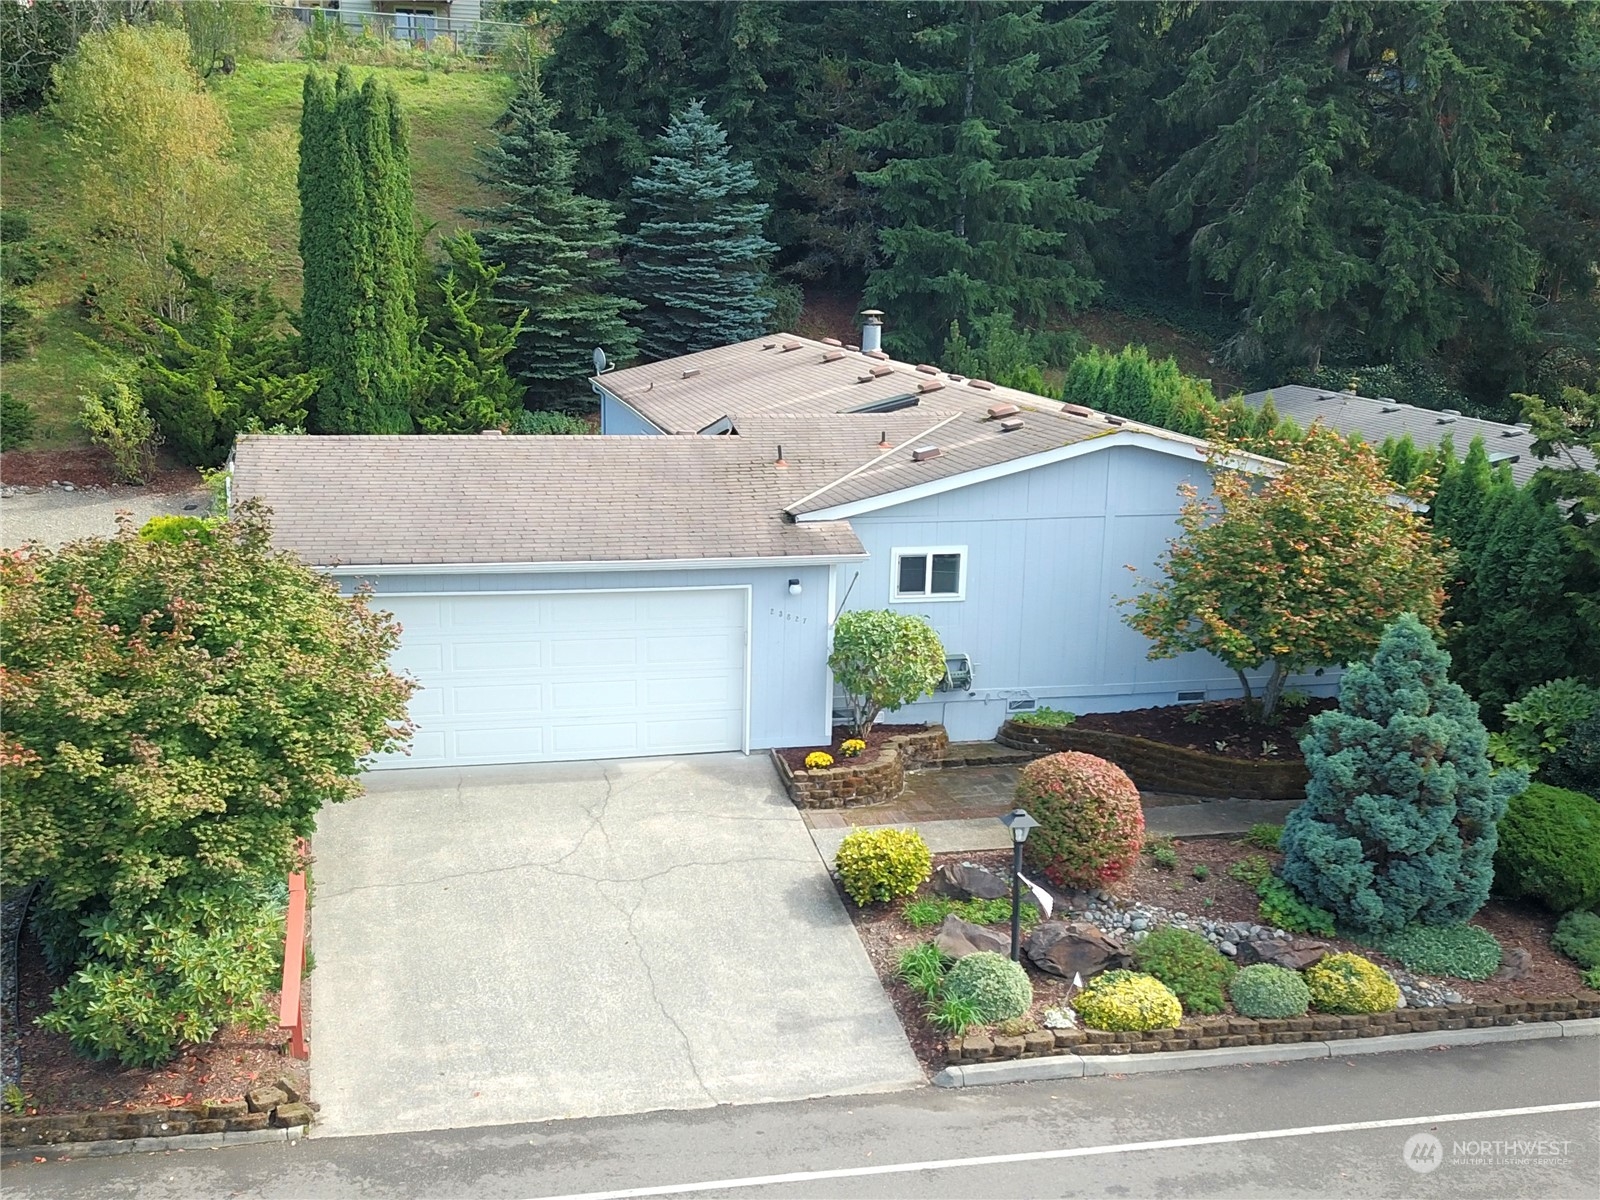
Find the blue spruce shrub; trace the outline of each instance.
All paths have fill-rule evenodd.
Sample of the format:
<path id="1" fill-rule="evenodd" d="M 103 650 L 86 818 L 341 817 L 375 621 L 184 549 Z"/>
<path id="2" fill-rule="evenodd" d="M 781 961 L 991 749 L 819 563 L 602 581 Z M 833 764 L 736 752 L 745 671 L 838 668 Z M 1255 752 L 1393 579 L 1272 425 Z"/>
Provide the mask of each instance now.
<path id="1" fill-rule="evenodd" d="M 1301 744 L 1310 775 L 1305 803 L 1289 814 L 1281 841 L 1281 877 L 1312 904 L 1331 912 L 1340 925 L 1368 933 L 1392 933 L 1412 924 L 1442 925 L 1464 923 L 1486 903 L 1492 878 L 1499 822 L 1510 798 L 1526 786 L 1525 772 L 1492 769 L 1487 754 L 1487 735 L 1474 702 L 1448 676 L 1450 659 L 1419 619 L 1407 613 L 1387 629 L 1370 664 L 1353 665 L 1343 678 L 1340 709 L 1315 716 Z"/>

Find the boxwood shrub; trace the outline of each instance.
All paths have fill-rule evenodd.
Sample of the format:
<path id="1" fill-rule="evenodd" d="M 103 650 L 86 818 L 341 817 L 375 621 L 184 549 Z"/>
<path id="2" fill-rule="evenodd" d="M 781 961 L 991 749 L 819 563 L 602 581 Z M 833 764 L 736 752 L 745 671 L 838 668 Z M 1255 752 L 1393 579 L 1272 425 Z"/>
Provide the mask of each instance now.
<path id="1" fill-rule="evenodd" d="M 1557 913 L 1600 906 L 1600 802 L 1590 795 L 1535 783 L 1511 801 L 1506 814 L 1499 824 L 1499 843 L 1495 858 L 1495 889 L 1507 897 L 1539 900 Z"/>
<path id="2" fill-rule="evenodd" d="M 1229 995 L 1239 1015 L 1255 1018 L 1274 1019 L 1296 1017 L 1306 1013 L 1310 1003 L 1310 991 L 1299 972 L 1271 964 L 1259 963 L 1244 968 L 1235 975 L 1229 985 Z"/>
<path id="3" fill-rule="evenodd" d="M 1600 915 L 1592 912 L 1574 912 L 1566 915 L 1558 922 L 1551 939 L 1551 944 L 1554 949 L 1577 962 L 1580 967 L 1592 970 L 1600 967 Z"/>

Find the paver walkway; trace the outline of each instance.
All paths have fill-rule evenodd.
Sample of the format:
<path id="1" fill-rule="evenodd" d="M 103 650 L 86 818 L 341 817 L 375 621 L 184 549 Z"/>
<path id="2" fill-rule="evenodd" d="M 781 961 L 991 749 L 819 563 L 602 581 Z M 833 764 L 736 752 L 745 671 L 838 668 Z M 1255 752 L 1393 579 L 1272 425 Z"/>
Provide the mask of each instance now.
<path id="1" fill-rule="evenodd" d="M 861 827 L 916 827 L 935 853 L 1005 849 L 1010 837 L 996 819 L 1013 808 L 1019 766 L 992 765 L 921 771 L 908 774 L 905 789 L 894 801 L 854 808 L 806 811 L 805 816 L 820 854 L 830 864 L 840 841 L 851 829 Z M 1224 799 L 1150 791 L 1141 793 L 1148 834 L 1187 837 L 1239 834 L 1260 822 L 1280 822 L 1300 802 Z"/>

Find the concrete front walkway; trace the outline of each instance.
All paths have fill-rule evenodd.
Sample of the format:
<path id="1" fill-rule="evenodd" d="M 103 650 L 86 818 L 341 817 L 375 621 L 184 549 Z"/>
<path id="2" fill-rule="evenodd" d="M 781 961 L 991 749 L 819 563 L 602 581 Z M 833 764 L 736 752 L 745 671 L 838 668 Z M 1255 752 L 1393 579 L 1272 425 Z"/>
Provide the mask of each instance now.
<path id="1" fill-rule="evenodd" d="M 1018 766 L 999 765 L 921 771 L 908 774 L 904 792 L 892 802 L 853 808 L 807 811 L 807 820 L 820 856 L 831 864 L 840 842 L 852 829 L 862 827 L 913 827 L 920 831 L 934 853 L 974 852 L 1009 848 L 1009 834 L 996 818 L 1014 808 Z M 1153 836 L 1192 837 L 1242 834 L 1257 822 L 1279 822 L 1301 802 L 1221 799 L 1145 791 L 1142 795 L 1147 834 Z"/>
<path id="2" fill-rule="evenodd" d="M 369 775 L 365 797 L 324 811 L 314 845 L 311 1000 L 312 1092 L 322 1105 L 318 1133 L 340 1135 L 438 1129 L 879 1091 L 919 1085 L 924 1078 L 803 824 L 763 756 L 717 755 L 687 758 L 495 768 L 394 771 Z"/>

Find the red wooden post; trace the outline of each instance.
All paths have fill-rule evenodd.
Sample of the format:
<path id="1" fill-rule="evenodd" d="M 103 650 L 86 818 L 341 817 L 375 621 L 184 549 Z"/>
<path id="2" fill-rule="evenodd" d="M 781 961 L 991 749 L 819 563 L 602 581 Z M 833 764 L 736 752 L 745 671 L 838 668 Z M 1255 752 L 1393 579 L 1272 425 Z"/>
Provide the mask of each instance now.
<path id="1" fill-rule="evenodd" d="M 306 959 L 306 923 L 307 893 L 303 871 L 295 871 L 288 876 L 289 902 L 286 923 L 286 939 L 280 1003 L 279 1025 L 289 1035 L 289 1051 L 292 1057 L 303 1060 L 309 1057 L 300 1002 L 301 986 Z M 302 839 L 296 848 L 302 857 L 308 852 L 307 844 Z"/>

